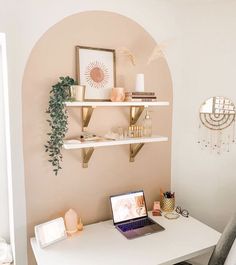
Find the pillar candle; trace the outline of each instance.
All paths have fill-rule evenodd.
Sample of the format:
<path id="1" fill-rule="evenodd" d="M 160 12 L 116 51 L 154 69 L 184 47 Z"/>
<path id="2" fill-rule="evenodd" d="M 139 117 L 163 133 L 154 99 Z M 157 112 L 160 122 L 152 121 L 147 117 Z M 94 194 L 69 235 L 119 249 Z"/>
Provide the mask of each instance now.
<path id="1" fill-rule="evenodd" d="M 142 73 L 136 75 L 136 87 L 135 91 L 138 92 L 144 92 L 144 74 L 140 74 Z"/>

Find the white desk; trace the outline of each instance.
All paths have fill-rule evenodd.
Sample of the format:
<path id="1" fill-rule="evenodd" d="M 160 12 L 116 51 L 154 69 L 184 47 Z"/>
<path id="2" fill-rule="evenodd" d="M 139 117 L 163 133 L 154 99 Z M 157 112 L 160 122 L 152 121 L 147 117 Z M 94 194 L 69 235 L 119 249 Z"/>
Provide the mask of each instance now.
<path id="1" fill-rule="evenodd" d="M 65 240 L 59 242 L 44 249 L 40 249 L 37 244 L 35 238 L 31 238 L 31 243 L 36 260 L 38 265 L 134 265 L 168 265 L 195 257 L 199 255 L 204 254 L 213 249 L 217 242 L 221 234 L 204 224 L 191 217 L 187 218 L 181 217 L 176 220 L 169 220 L 163 217 L 151 217 L 167 230 L 131 240 L 128 240 L 118 231 L 114 227 L 112 221 L 107 221 L 90 225 L 84 227 L 84 231 Z"/>

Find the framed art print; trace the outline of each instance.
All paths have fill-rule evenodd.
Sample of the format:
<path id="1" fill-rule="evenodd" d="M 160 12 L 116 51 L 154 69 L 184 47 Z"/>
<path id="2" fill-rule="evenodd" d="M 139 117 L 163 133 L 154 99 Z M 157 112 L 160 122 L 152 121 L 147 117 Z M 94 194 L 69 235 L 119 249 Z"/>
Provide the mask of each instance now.
<path id="1" fill-rule="evenodd" d="M 110 100 L 110 95 L 112 88 L 116 86 L 115 67 L 115 50 L 112 49 L 94 48 L 82 46 L 76 46 L 76 70 L 77 80 L 80 85 L 85 85 L 85 100 L 90 101 L 103 101 Z"/>

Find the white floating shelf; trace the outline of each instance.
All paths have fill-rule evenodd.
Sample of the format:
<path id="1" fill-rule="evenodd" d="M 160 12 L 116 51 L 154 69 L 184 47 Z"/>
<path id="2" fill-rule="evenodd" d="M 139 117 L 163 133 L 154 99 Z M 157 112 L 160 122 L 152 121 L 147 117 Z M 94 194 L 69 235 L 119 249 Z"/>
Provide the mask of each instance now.
<path id="1" fill-rule="evenodd" d="M 74 101 L 70 102 L 68 101 L 64 104 L 68 107 L 118 107 L 142 106 L 146 107 L 153 106 L 169 106 L 169 102 L 165 101 L 147 102 L 114 102 L 106 101 L 102 102 L 98 101 L 99 102 L 90 101 L 86 101 L 82 102 Z"/>
<path id="2" fill-rule="evenodd" d="M 115 146 L 120 145 L 135 144 L 144 143 L 159 142 L 163 142 L 168 141 L 168 137 L 160 136 L 151 136 L 153 137 L 139 138 L 130 138 L 119 140 L 112 140 L 92 141 L 88 141 L 80 143 L 70 143 L 70 142 L 65 140 L 63 145 L 64 149 L 76 149 L 91 148 L 107 146 Z"/>

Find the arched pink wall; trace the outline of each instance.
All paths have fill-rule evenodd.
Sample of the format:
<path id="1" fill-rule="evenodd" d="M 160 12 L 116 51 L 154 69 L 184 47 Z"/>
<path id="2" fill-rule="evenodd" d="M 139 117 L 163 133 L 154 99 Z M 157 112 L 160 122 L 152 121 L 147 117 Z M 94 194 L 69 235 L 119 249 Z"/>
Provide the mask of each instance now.
<path id="1" fill-rule="evenodd" d="M 111 217 L 108 198 L 112 194 L 139 189 L 144 189 L 146 196 L 148 207 L 151 207 L 153 200 L 158 199 L 160 187 L 167 190 L 170 186 L 171 140 L 172 112 L 172 84 L 168 65 L 163 57 L 147 65 L 148 59 L 156 43 L 148 33 L 139 25 L 126 17 L 110 12 L 95 11 L 81 13 L 68 17 L 48 30 L 37 43 L 31 53 L 24 73 L 22 97 L 23 101 L 23 134 L 26 192 L 28 235 L 32 237 L 34 225 L 44 222 L 52 218 L 63 215 L 68 208 L 74 208 L 82 218 L 85 224 L 107 219 Z M 153 131 L 161 135 L 169 136 L 169 142 L 146 144 L 138 155 L 134 163 L 129 163 L 129 157 L 128 146 L 106 147 L 96 149 L 87 169 L 82 169 L 80 161 L 80 151 L 76 150 L 70 151 L 63 151 L 63 169 L 58 176 L 54 176 L 46 154 L 44 150 L 44 145 L 47 139 L 46 134 L 48 130 L 45 111 L 47 107 L 49 94 L 52 85 L 58 81 L 58 77 L 68 75 L 75 77 L 75 45 L 116 49 L 122 47 L 128 47 L 136 57 L 136 65 L 132 66 L 130 62 L 121 57 L 117 57 L 117 86 L 123 86 L 129 90 L 134 88 L 135 74 L 141 72 L 145 73 L 145 86 L 147 90 L 156 91 L 159 100 L 166 100 L 170 102 L 170 107 L 152 108 Z M 119 126 L 128 126 L 129 108 L 96 108 L 88 130 L 101 134 L 105 133 L 111 128 Z M 69 129 L 68 136 L 74 136 L 81 131 L 80 123 L 81 119 L 79 109 L 69 109 Z M 30 264 L 34 263 L 31 259 Z"/>

